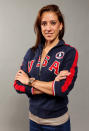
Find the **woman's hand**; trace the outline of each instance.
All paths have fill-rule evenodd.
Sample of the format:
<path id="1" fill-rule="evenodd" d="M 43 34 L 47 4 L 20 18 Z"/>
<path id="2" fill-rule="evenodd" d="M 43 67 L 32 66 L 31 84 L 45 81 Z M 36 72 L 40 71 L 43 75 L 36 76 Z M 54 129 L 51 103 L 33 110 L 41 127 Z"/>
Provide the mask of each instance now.
<path id="1" fill-rule="evenodd" d="M 15 80 L 19 80 L 22 84 L 28 85 L 30 79 L 28 75 L 27 76 L 27 72 L 26 74 L 23 70 L 19 70 L 16 75 Z"/>
<path id="2" fill-rule="evenodd" d="M 65 79 L 67 79 L 65 78 L 71 74 L 68 70 L 62 70 L 64 71 L 60 71 L 60 73 L 56 76 L 55 81 L 59 81 Z"/>

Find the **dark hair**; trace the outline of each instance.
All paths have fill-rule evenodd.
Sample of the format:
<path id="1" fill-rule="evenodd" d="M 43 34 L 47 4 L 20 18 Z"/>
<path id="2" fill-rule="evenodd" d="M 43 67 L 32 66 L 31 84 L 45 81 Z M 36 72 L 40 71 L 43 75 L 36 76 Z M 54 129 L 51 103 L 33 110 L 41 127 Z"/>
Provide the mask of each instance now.
<path id="1" fill-rule="evenodd" d="M 65 28 L 63 16 L 58 6 L 56 5 L 48 5 L 46 6 L 45 6 L 39 10 L 36 20 L 34 26 L 34 31 L 36 35 L 36 42 L 34 47 L 33 45 L 32 49 L 35 51 L 39 44 L 40 43 L 44 44 L 45 43 L 45 39 L 42 34 L 41 31 L 41 17 L 44 12 L 49 12 L 50 11 L 55 12 L 58 17 L 59 22 L 62 23 L 63 26 L 61 31 L 59 33 L 59 39 L 62 39 L 64 35 Z"/>

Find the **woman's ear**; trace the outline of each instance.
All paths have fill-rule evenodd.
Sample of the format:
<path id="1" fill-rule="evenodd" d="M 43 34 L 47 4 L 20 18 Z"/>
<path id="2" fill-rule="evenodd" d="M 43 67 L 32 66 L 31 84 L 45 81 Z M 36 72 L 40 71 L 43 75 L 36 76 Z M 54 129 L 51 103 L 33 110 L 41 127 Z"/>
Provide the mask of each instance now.
<path id="1" fill-rule="evenodd" d="M 60 25 L 59 30 L 61 31 L 63 27 L 63 24 L 61 22 Z"/>

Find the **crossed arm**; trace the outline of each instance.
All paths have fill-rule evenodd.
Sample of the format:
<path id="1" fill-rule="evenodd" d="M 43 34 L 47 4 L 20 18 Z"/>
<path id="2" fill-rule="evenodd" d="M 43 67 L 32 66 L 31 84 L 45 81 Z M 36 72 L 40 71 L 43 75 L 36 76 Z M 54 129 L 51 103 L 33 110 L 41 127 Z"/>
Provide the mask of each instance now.
<path id="1" fill-rule="evenodd" d="M 64 79 L 66 79 L 66 77 L 70 75 L 70 72 L 66 71 L 68 70 L 64 70 L 60 72 L 56 77 L 54 81 L 47 82 L 38 80 L 34 80 L 30 85 L 31 87 L 32 85 L 33 89 L 34 94 L 33 92 L 34 95 L 38 94 L 42 94 L 45 93 L 51 95 L 53 95 L 53 88 L 52 90 L 53 82 L 56 81 L 60 81 Z M 29 82 L 31 79 L 35 79 L 33 78 L 29 78 L 29 76 L 27 75 L 28 74 L 23 71 L 23 70 L 19 70 L 16 75 L 15 80 L 17 80 L 21 82 L 22 84 L 29 85 Z"/>

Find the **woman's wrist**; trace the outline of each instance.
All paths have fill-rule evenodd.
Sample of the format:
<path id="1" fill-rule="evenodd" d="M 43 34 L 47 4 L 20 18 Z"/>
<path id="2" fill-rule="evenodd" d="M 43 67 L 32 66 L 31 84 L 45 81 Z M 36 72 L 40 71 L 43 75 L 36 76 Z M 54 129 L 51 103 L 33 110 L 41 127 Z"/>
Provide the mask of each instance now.
<path id="1" fill-rule="evenodd" d="M 35 78 L 29 78 L 28 83 L 28 84 L 30 87 L 35 80 Z"/>

